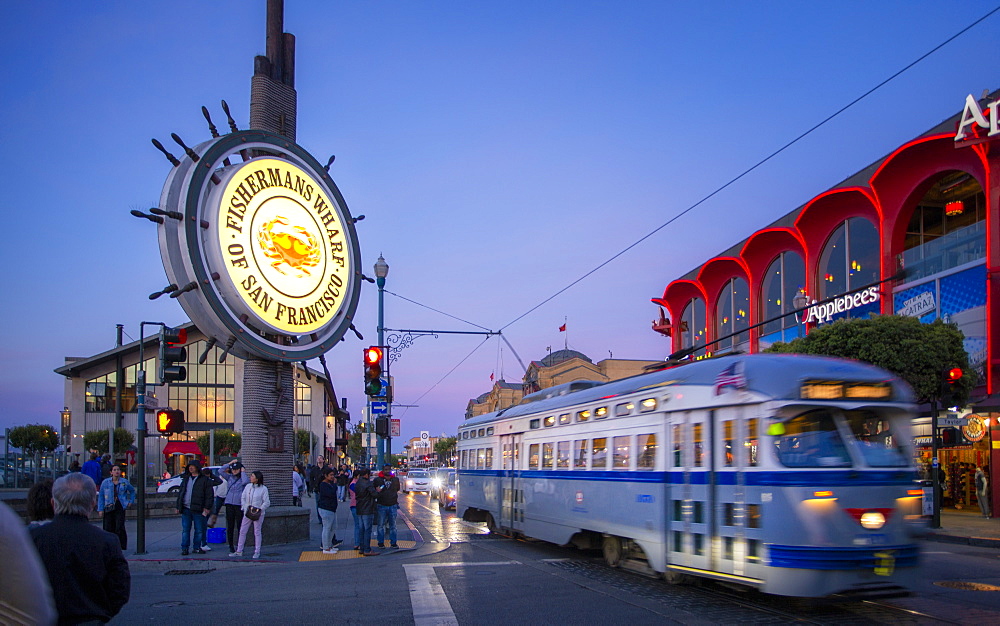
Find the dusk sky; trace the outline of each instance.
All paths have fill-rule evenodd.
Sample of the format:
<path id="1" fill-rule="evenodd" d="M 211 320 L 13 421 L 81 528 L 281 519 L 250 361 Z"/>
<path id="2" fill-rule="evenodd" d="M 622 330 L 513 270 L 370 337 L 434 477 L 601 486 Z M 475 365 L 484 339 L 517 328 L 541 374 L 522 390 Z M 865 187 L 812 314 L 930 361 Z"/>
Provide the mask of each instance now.
<path id="1" fill-rule="evenodd" d="M 865 2 L 671 2 L 665 1 L 361 2 L 285 0 L 285 30 L 297 36 L 298 143 L 323 163 L 334 153 L 333 176 L 353 215 L 367 215 L 357 226 L 365 274 L 383 253 L 389 270 L 385 306 L 386 326 L 393 329 L 501 330 L 526 364 L 568 344 L 592 358 L 663 359 L 669 342 L 649 329 L 658 309 L 650 302 L 668 283 L 962 109 L 966 95 L 998 88 L 999 11 L 752 173 L 531 313 L 531 309 L 994 9 L 995 0 Z M 155 207 L 171 165 L 149 142 L 154 137 L 169 145 L 172 131 L 192 146 L 210 137 L 199 107 L 208 105 L 218 126 L 225 126 L 220 100 L 227 100 L 240 127 L 247 128 L 253 57 L 265 51 L 265 0 L 172 1 L 168 2 L 6 2 L 0 42 L 5 88 L 0 92 L 2 213 L 9 221 L 1 252 L 0 428 L 29 423 L 58 424 L 65 380 L 53 372 L 69 356 L 90 356 L 113 347 L 117 322 L 136 340 L 140 321 L 187 322 L 176 300 L 146 298 L 166 284 L 153 224 L 129 216 L 130 209 Z M 398 403 L 403 436 L 455 434 L 469 400 L 491 389 L 490 375 L 520 382 L 524 369 L 497 337 L 442 335 L 417 339 L 393 366 Z M 350 334 L 327 355 L 335 385 L 357 421 L 363 404 L 361 348 L 376 342 L 377 288 L 365 283 L 357 316 L 364 343 Z"/>

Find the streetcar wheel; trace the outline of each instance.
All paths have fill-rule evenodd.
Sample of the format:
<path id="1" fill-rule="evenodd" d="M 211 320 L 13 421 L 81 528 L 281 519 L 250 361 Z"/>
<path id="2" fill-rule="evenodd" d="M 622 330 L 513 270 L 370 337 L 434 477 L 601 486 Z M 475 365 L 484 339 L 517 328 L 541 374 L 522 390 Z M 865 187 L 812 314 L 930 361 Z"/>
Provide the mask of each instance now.
<path id="1" fill-rule="evenodd" d="M 665 582 L 671 585 L 677 585 L 686 584 L 691 581 L 691 577 L 672 570 L 663 571 L 663 578 Z"/>
<path id="2" fill-rule="evenodd" d="M 624 554 L 622 542 L 620 538 L 615 536 L 604 536 L 602 545 L 604 558 L 606 562 L 610 567 L 617 568 L 621 566 Z"/>
<path id="3" fill-rule="evenodd" d="M 496 533 L 498 531 L 498 527 L 491 513 L 486 513 L 486 522 L 488 530 L 492 533 Z"/>

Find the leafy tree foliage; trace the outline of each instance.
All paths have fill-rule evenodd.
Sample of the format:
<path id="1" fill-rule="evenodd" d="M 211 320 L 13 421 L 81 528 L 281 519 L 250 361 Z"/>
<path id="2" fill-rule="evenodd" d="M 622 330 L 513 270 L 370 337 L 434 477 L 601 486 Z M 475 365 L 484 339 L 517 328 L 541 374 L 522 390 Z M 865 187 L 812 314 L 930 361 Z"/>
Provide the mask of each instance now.
<path id="1" fill-rule="evenodd" d="M 235 457 L 239 455 L 242 444 L 242 438 L 241 434 L 230 429 L 216 429 L 214 440 L 214 456 L 218 457 L 223 456 Z M 197 436 L 195 440 L 201 451 L 207 456 L 210 448 L 210 434 L 206 432 Z"/>
<path id="2" fill-rule="evenodd" d="M 945 371 L 958 366 L 963 370 L 963 376 L 953 387 L 952 401 L 958 406 L 965 406 L 976 381 L 963 345 L 964 336 L 955 324 L 946 324 L 939 319 L 927 324 L 908 316 L 883 315 L 862 319 L 839 320 L 831 324 L 814 329 L 806 336 L 787 343 L 776 343 L 765 352 L 813 354 L 849 358 L 867 362 L 892 372 L 910 384 L 919 402 L 924 403 L 942 399 Z"/>
<path id="3" fill-rule="evenodd" d="M 448 462 L 453 455 L 457 444 L 457 437 L 444 437 L 437 440 L 434 446 L 434 450 L 438 455 L 439 461 Z"/>
<path id="4" fill-rule="evenodd" d="M 360 462 L 364 455 L 364 451 L 362 434 L 364 431 L 363 423 L 359 422 L 354 427 L 349 436 L 349 440 L 347 448 L 347 453 L 354 463 Z"/>
<path id="5" fill-rule="evenodd" d="M 31 424 L 12 428 L 9 432 L 9 439 L 10 445 L 19 448 L 26 454 L 34 455 L 41 453 L 54 451 L 58 445 L 58 439 L 55 428 L 51 425 Z"/>
<path id="6" fill-rule="evenodd" d="M 311 454 L 313 445 L 317 443 L 317 437 L 308 430 L 306 429 L 296 429 L 295 434 L 296 448 L 294 451 L 296 455 L 308 453 Z"/>
<path id="7" fill-rule="evenodd" d="M 99 454 L 103 454 L 109 452 L 109 435 L 108 430 L 95 430 L 84 433 L 84 446 L 86 450 L 96 449 Z M 123 427 L 119 427 L 114 429 L 114 438 L 116 454 L 123 451 L 134 443 L 134 437 L 133 433 Z"/>

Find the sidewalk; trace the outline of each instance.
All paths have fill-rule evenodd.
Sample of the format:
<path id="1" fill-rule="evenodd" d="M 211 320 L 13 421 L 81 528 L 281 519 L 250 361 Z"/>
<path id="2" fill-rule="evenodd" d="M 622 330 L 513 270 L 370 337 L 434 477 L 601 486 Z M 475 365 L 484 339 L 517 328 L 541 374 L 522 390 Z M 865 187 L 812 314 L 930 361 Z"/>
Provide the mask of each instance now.
<path id="1" fill-rule="evenodd" d="M 960 510 L 950 509 L 943 509 L 941 513 L 941 529 L 931 529 L 924 538 L 933 541 L 971 545 L 981 547 L 1000 548 L 1000 518 L 985 519 L 977 507 Z"/>
<path id="2" fill-rule="evenodd" d="M 221 562 L 295 562 L 356 559 L 362 558 L 359 552 L 353 549 L 354 525 L 352 514 L 348 503 L 339 503 L 336 519 L 336 539 L 343 541 L 337 554 L 328 555 L 321 552 L 321 529 L 315 509 L 315 499 L 307 497 L 303 499 L 303 507 L 310 510 L 310 540 L 296 543 L 263 546 L 260 559 L 251 559 L 253 552 L 253 530 L 249 530 L 243 557 L 229 557 L 229 542 L 208 544 L 212 550 L 206 554 L 181 555 L 181 516 L 147 519 L 145 523 L 145 554 L 135 555 L 137 532 L 135 520 L 127 520 L 128 546 L 124 556 L 131 562 L 151 562 L 176 561 L 189 564 L 182 569 L 191 569 L 191 565 L 200 561 Z M 385 541 L 386 549 L 379 549 L 376 544 L 376 528 L 372 533 L 372 550 L 385 555 L 410 551 L 423 545 L 423 539 L 401 511 L 397 514 L 397 533 L 399 549 L 390 549 L 387 536 Z M 216 526 L 225 529 L 225 518 L 221 515 Z"/>

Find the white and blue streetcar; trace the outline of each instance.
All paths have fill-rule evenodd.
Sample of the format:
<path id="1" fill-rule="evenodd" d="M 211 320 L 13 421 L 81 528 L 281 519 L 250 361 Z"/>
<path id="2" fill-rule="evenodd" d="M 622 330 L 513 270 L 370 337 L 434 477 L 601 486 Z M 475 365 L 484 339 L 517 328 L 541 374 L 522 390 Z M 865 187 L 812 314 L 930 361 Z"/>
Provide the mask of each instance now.
<path id="1" fill-rule="evenodd" d="M 919 553 L 914 539 L 922 523 L 911 430 L 913 395 L 906 383 L 881 369 L 853 361 L 810 356 L 757 354 L 708 359 L 608 383 L 578 381 L 532 393 L 517 406 L 469 419 L 460 426 L 458 437 L 458 512 L 465 520 L 486 522 L 493 529 L 565 545 L 602 549 L 609 565 L 640 567 L 660 574 L 673 583 L 694 575 L 754 587 L 772 594 L 815 598 L 837 593 L 877 594 L 908 587 L 917 570 Z"/>

